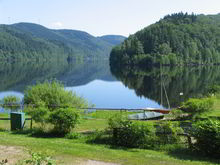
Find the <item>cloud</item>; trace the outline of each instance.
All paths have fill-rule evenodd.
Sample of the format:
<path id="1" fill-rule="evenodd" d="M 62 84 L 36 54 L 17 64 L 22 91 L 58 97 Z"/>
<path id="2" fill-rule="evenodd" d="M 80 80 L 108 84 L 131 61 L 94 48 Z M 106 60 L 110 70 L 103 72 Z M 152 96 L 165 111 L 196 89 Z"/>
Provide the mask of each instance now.
<path id="1" fill-rule="evenodd" d="M 63 27 L 63 23 L 58 21 L 53 23 L 52 24 L 53 28 L 62 28 Z"/>

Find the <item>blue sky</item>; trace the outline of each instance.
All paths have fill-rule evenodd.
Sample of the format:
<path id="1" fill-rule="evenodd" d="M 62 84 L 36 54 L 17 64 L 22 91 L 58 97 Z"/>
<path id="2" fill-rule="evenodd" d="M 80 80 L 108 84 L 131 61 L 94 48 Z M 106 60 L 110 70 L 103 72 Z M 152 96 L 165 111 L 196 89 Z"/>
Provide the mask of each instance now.
<path id="1" fill-rule="evenodd" d="M 127 36 L 157 21 L 165 15 L 181 11 L 191 13 L 193 12 L 197 14 L 215 14 L 220 13 L 220 0 L 0 0 L 0 24 L 10 24 L 20 22 L 27 22 L 38 23 L 49 28 L 64 29 L 73 29 L 86 31 L 91 34 L 97 36 L 108 34 L 118 34 Z"/>

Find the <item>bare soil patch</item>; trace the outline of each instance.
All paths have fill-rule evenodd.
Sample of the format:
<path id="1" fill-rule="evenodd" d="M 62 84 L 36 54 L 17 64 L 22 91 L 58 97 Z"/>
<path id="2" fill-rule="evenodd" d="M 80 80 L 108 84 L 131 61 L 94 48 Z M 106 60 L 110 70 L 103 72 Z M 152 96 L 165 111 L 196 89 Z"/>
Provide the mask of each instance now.
<path id="1" fill-rule="evenodd" d="M 79 165 L 120 165 L 118 164 L 113 163 L 109 163 L 98 161 L 92 160 L 88 160 L 88 161 L 83 162 Z"/>
<path id="2" fill-rule="evenodd" d="M 24 158 L 24 154 L 25 156 L 23 149 L 20 147 L 8 146 L 4 146 L 0 145 L 0 161 L 5 160 L 7 160 L 7 165 L 15 165 L 19 160 L 23 160 Z"/>

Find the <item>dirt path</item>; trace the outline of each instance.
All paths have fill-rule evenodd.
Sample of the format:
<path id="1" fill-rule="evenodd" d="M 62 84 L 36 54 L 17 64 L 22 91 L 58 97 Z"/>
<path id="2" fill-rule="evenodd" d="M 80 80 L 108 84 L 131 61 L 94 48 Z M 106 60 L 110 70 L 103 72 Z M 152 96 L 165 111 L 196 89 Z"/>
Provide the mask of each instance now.
<path id="1" fill-rule="evenodd" d="M 88 161 L 82 162 L 78 165 L 118 165 L 120 164 L 108 163 L 99 161 L 89 160 Z"/>
<path id="2" fill-rule="evenodd" d="M 5 160 L 7 161 L 7 165 L 13 165 L 20 160 L 24 159 L 24 155 L 25 155 L 22 148 L 10 146 L 1 146 L 0 144 L 0 161 Z"/>
<path id="3" fill-rule="evenodd" d="M 26 157 L 27 159 L 27 153 L 24 152 L 24 148 L 12 146 L 4 146 L 0 145 L 0 163 L 3 160 L 7 160 L 7 164 L 5 165 L 14 165 L 20 160 L 26 159 L 24 158 Z M 79 159 L 78 161 L 73 164 L 76 165 L 74 164 L 81 165 L 118 165 L 120 164 L 108 163 L 99 161 L 91 160 L 81 160 Z"/>

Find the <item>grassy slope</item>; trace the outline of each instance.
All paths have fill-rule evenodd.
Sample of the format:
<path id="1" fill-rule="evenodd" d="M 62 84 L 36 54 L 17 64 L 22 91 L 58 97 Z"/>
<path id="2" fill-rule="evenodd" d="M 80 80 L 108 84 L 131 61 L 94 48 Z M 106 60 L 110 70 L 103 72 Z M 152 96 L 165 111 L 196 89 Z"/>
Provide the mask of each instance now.
<path id="1" fill-rule="evenodd" d="M 170 154 L 165 152 L 161 152 L 149 150 L 131 149 L 115 149 L 108 146 L 103 145 L 91 144 L 86 143 L 84 139 L 76 140 L 70 140 L 62 138 L 42 138 L 30 137 L 26 135 L 22 135 L 14 134 L 6 132 L 0 132 L 0 144 L 3 145 L 24 146 L 24 147 L 33 151 L 43 151 L 53 155 L 55 157 L 63 158 L 64 163 L 66 160 L 71 161 L 75 160 L 76 158 L 85 159 L 99 160 L 103 161 L 112 162 L 129 165 L 135 165 L 146 164 L 156 165 L 160 164 L 169 165 L 186 165 L 191 164 L 195 165 L 204 164 L 216 164 L 218 163 L 210 162 L 210 160 L 201 158 L 197 159 L 197 158 L 191 155 L 186 154 L 173 154 L 175 153 Z"/>
<path id="2" fill-rule="evenodd" d="M 46 152 L 47 154 L 52 155 L 59 160 L 67 164 L 74 162 L 77 160 L 85 160 L 89 159 L 109 162 L 113 162 L 126 165 L 134 165 L 147 164 L 156 165 L 160 164 L 169 165 L 193 165 L 208 164 L 212 165 L 220 162 L 213 161 L 206 158 L 196 156 L 182 151 L 174 152 L 156 151 L 150 150 L 132 149 L 114 148 L 110 146 L 101 144 L 92 144 L 87 142 L 86 136 L 76 140 L 72 140 L 63 138 L 53 138 L 33 137 L 27 134 L 14 134 L 10 132 L 0 132 L 0 145 L 18 146 L 22 146 L 32 151 L 42 152 Z M 87 117 L 94 117 L 91 119 L 82 119 L 81 124 L 75 129 L 78 131 L 90 131 L 98 129 L 105 129 L 107 126 L 107 118 L 113 114 L 106 112 L 98 112 L 87 115 Z M 0 124 L 1 128 L 4 128 L 4 125 Z M 8 115 L 2 115 L 5 117 Z M 112 113 L 116 114 L 117 112 Z"/>

